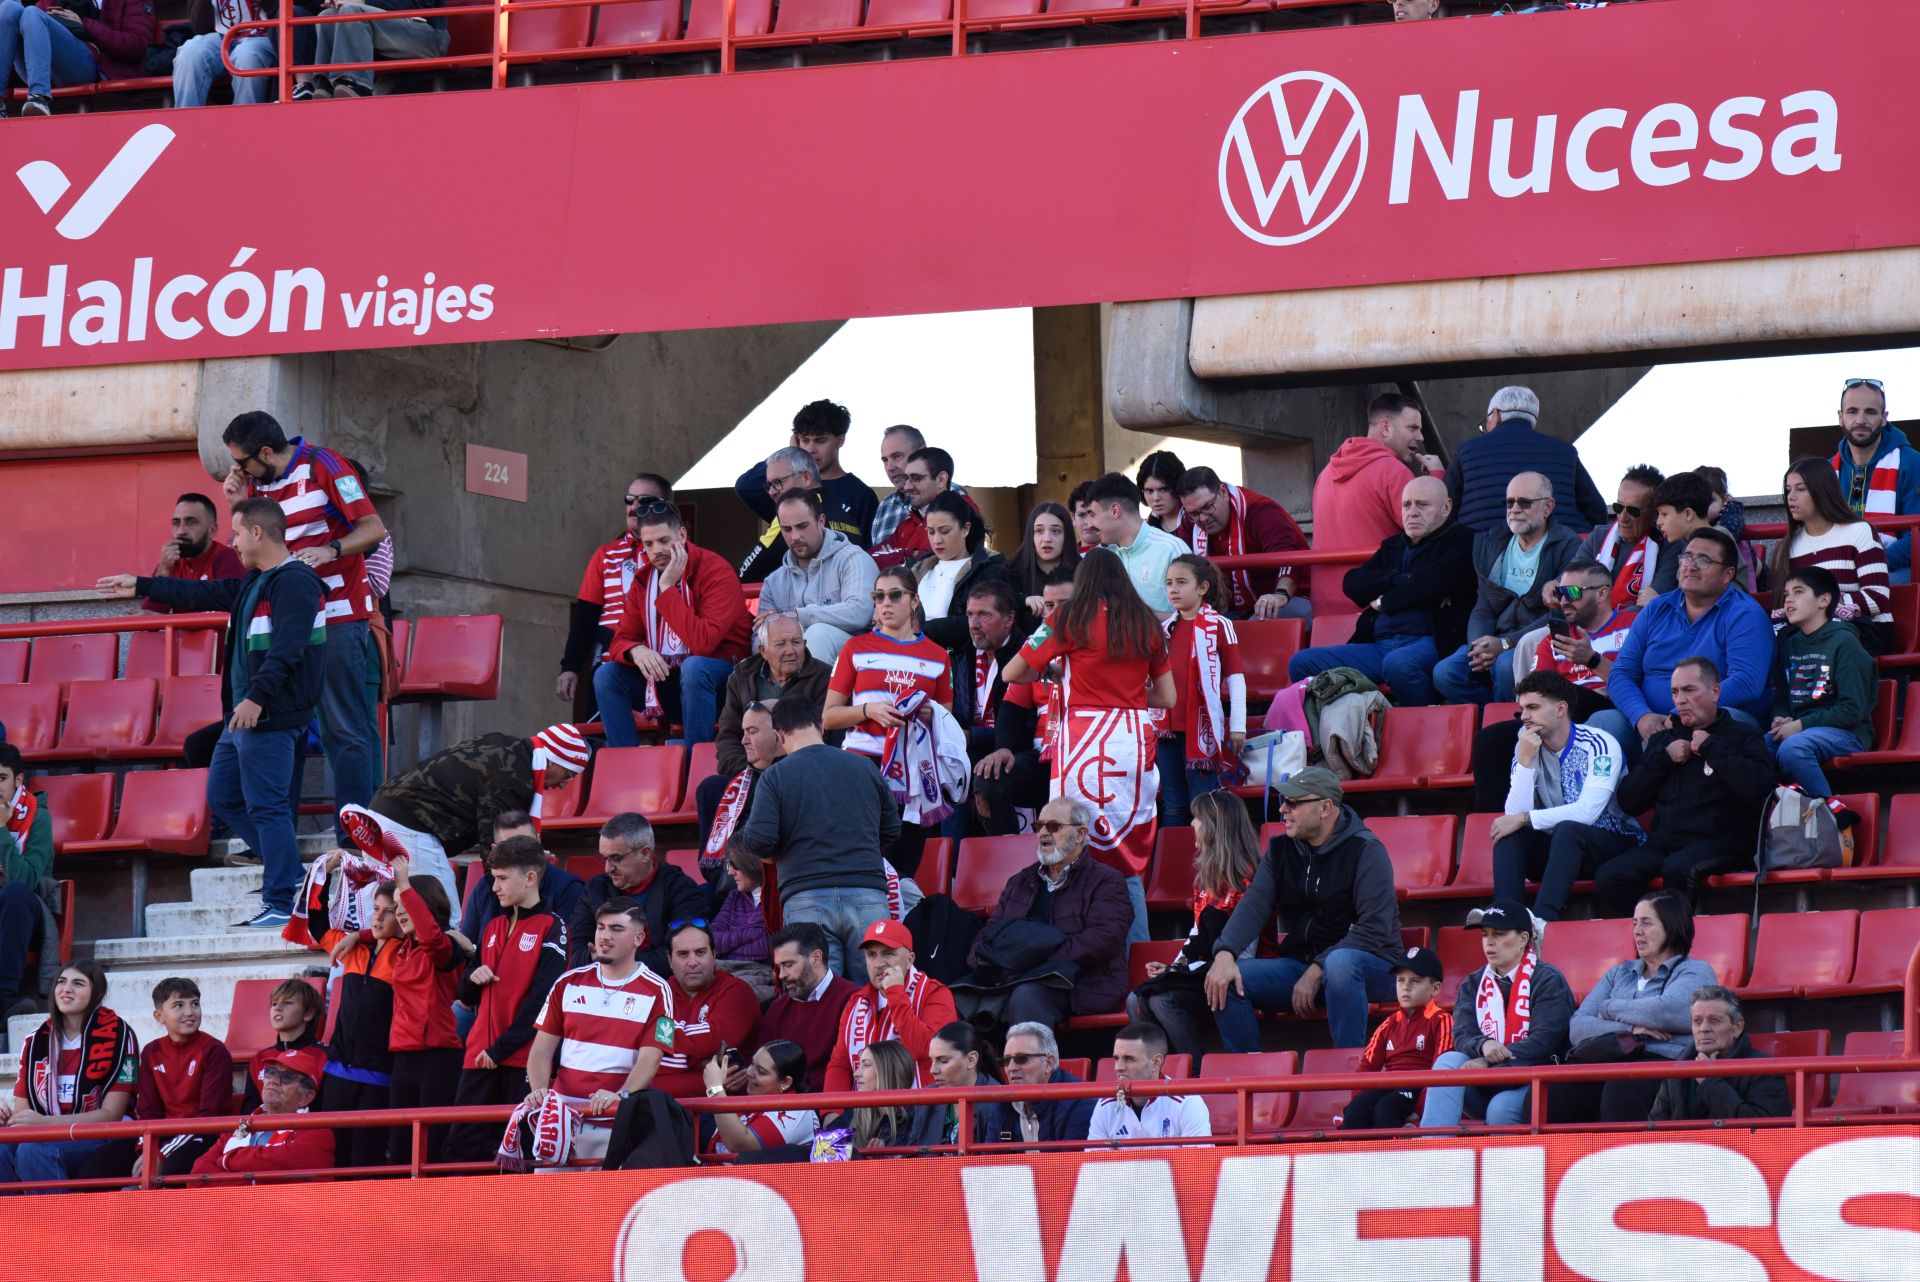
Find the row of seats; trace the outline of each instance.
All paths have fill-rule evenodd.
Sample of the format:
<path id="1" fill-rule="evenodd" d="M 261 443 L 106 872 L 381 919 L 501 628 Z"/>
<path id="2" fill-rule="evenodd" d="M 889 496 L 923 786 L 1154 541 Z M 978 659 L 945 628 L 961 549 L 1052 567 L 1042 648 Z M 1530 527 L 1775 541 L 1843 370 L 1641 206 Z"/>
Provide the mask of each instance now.
<path id="1" fill-rule="evenodd" d="M 584 783 L 578 774 L 560 788 L 547 790 L 542 801 L 542 824 L 544 832 L 570 832 L 596 829 L 617 813 L 640 812 L 657 826 L 694 823 L 695 819 L 694 793 L 701 781 L 718 772 L 715 744 L 708 742 L 691 746 L 664 745 L 601 749 L 594 755 L 590 778 Z"/>
<path id="2" fill-rule="evenodd" d="M 201 769 L 132 770 L 121 776 L 112 772 L 34 776 L 30 788 L 46 794 L 52 817 L 55 854 L 69 856 L 146 851 L 204 857 L 208 849 L 211 820 L 206 795 L 208 771 Z M 122 780 L 117 808 L 114 796 L 116 780 Z"/>
<path id="3" fill-rule="evenodd" d="M 175 759 L 183 753 L 185 736 L 223 718 L 221 677 L 214 674 L 159 677 L 141 676 L 0 685 L 0 723 L 6 726 L 7 736 L 29 762 L 100 760 L 122 762 Z"/>

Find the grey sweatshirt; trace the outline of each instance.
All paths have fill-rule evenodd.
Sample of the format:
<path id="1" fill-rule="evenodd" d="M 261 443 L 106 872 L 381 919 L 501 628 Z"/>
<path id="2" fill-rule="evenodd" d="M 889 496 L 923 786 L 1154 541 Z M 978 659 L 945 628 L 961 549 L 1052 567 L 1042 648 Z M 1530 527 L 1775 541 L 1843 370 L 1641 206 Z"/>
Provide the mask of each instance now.
<path id="1" fill-rule="evenodd" d="M 791 549 L 761 586 L 761 609 L 797 612 L 803 629 L 822 622 L 851 634 L 868 630 L 872 620 L 872 591 L 879 571 L 872 557 L 836 530 L 829 529 L 819 555 L 803 567 L 796 562 Z"/>
<path id="2" fill-rule="evenodd" d="M 1631 1032 L 1635 1025 L 1671 1034 L 1671 1040 L 1647 1042 L 1647 1052 L 1665 1058 L 1678 1058 L 1691 1047 L 1690 1000 L 1695 989 L 1719 982 L 1710 964 L 1688 956 L 1664 961 L 1642 991 L 1638 985 L 1643 972 L 1638 961 L 1623 962 L 1608 970 L 1579 1006 L 1570 1023 L 1570 1039 L 1573 1046 L 1602 1034 Z"/>
<path id="3" fill-rule="evenodd" d="M 741 836 L 750 851 L 777 863 L 779 895 L 783 904 L 801 891 L 831 889 L 886 890 L 882 851 L 899 837 L 900 817 L 888 786 L 871 758 L 821 744 L 803 748 L 775 762 L 759 779 Z"/>

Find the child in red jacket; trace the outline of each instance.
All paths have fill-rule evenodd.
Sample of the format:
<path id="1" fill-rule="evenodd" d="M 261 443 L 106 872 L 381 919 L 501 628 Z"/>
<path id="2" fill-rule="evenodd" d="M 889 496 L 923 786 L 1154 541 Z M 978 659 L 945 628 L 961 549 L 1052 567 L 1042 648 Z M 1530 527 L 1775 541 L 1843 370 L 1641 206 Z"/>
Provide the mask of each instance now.
<path id="1" fill-rule="evenodd" d="M 315 1100 L 326 1063 L 326 1052 L 316 1045 L 265 1052 L 256 1059 L 262 1103 L 232 1134 L 218 1140 L 194 1163 L 192 1174 L 206 1176 L 282 1171 L 325 1171 L 334 1165 L 334 1134 L 326 1128 L 274 1129 L 275 1117 L 308 1112 Z"/>
<path id="2" fill-rule="evenodd" d="M 1452 1045 L 1452 1018 L 1435 1000 L 1443 979 L 1443 966 L 1434 950 L 1414 947 L 1396 964 L 1395 973 L 1399 1009 L 1377 1028 L 1357 1066 L 1358 1072 L 1419 1071 L 1430 1069 L 1435 1059 Z M 1404 1126 L 1415 1109 L 1419 1092 L 1412 1090 L 1375 1090 L 1359 1091 L 1344 1109 L 1339 1125 L 1344 1130 L 1397 1129 Z"/>
<path id="3" fill-rule="evenodd" d="M 407 858 L 393 859 L 396 910 L 402 937 L 394 952 L 391 975 L 393 1002 L 390 1047 L 393 1053 L 389 1105 L 396 1110 L 452 1106 L 461 1070 L 462 1050 L 452 1008 L 458 990 L 460 974 L 473 945 L 450 927 L 451 904 L 439 879 L 430 876 L 413 881 Z M 412 1127 L 395 1126 L 389 1136 L 389 1162 L 402 1165 L 412 1159 Z M 446 1126 L 429 1128 L 427 1162 L 444 1161 Z"/>

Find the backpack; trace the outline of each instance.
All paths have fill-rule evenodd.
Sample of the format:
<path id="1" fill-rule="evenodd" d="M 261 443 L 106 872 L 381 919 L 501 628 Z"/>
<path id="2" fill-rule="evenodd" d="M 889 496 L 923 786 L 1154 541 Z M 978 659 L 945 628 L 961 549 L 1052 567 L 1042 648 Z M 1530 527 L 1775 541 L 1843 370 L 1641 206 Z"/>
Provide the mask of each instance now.
<path id="1" fill-rule="evenodd" d="M 957 906 L 948 895 L 927 895 L 908 913 L 904 923 L 914 940 L 916 965 L 925 973 L 944 984 L 952 984 L 967 974 L 971 968 L 968 958 L 976 936 L 984 924 L 984 919 Z"/>
<path id="2" fill-rule="evenodd" d="M 691 1117 L 678 1102 L 661 1091 L 649 1088 L 630 1095 L 621 1105 L 616 1116 L 607 1152 L 602 1162 L 602 1170 L 632 1170 L 697 1166 L 695 1132 Z"/>
<path id="3" fill-rule="evenodd" d="M 1755 864 L 1759 875 L 1756 884 L 1772 871 L 1788 869 L 1831 868 L 1851 865 L 1853 854 L 1853 833 L 1841 830 L 1834 815 L 1821 799 L 1812 798 L 1792 787 L 1778 787 L 1765 812 Z"/>

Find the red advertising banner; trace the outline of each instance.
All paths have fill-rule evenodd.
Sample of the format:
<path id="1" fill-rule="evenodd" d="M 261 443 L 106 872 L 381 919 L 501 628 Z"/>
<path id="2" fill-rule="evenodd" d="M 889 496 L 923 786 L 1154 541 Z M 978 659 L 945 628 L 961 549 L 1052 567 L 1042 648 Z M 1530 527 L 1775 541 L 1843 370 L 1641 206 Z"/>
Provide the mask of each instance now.
<path id="1" fill-rule="evenodd" d="M 0 131 L 0 369 L 684 328 L 1025 305 L 1190 296 L 1860 249 L 1920 243 L 1920 136 L 1912 125 L 1910 58 L 1920 46 L 1920 6 L 1905 0 L 1679 0 L 1586 11 L 548 87 L 240 108 L 64 117 Z M 316 178 L 346 194 L 350 217 L 312 217 Z"/>
<path id="2" fill-rule="evenodd" d="M 1742 1282 L 1891 1282 L 1911 1278 L 1920 1252 L 1920 1127 L 1893 1127 L 1280 1146 L 1262 1148 L 744 1168 L 737 1172 L 581 1174 L 122 1193 L 17 1206 L 5 1228 L 10 1277 L 230 1280 L 387 1275 L 411 1282 L 566 1279 L 570 1282 L 921 1282 L 1570 1282 L 1641 1279 Z"/>

